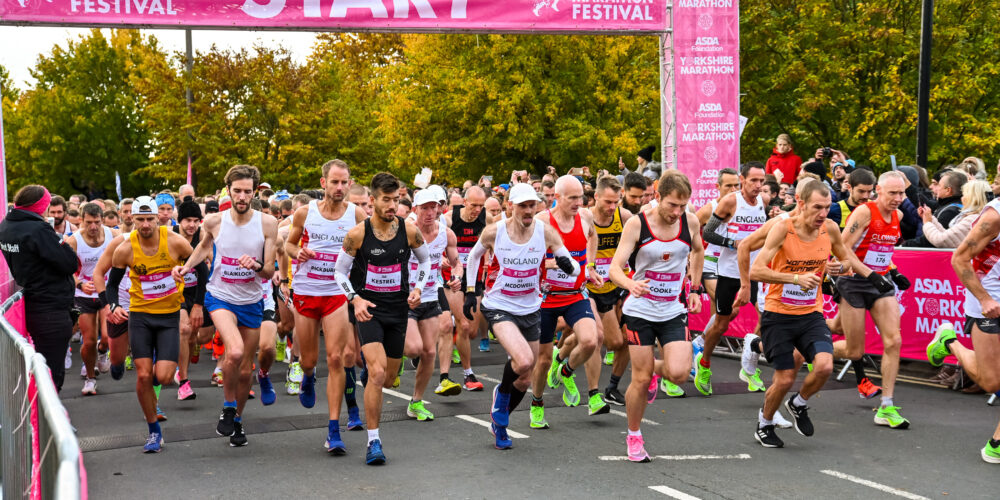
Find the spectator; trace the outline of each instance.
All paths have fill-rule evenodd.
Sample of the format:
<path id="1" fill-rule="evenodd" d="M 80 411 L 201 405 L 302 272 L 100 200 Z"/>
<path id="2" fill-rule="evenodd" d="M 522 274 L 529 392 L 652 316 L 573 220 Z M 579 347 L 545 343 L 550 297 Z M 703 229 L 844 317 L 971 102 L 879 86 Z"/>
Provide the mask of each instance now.
<path id="1" fill-rule="evenodd" d="M 976 157 L 967 157 L 956 168 L 969 174 L 971 180 L 986 180 L 987 174 L 984 161 Z"/>
<path id="2" fill-rule="evenodd" d="M 921 207 L 920 212 L 923 219 L 923 233 L 929 243 L 937 248 L 957 248 L 970 231 L 973 223 L 987 203 L 987 195 L 990 191 L 990 185 L 982 180 L 974 180 L 965 184 L 962 189 L 962 210 L 951 221 L 950 226 L 946 229 L 939 221 L 935 220 L 929 209 Z"/>
<path id="3" fill-rule="evenodd" d="M 824 183 L 827 187 L 831 195 L 833 203 L 839 201 L 839 186 L 835 187 L 827 175 L 827 170 L 825 165 L 822 161 L 814 160 L 803 165 L 802 170 L 801 170 L 797 179 L 801 179 L 804 174 L 809 174 Z"/>
<path id="4" fill-rule="evenodd" d="M 637 154 L 637 172 L 653 180 L 659 179 L 661 173 L 662 167 L 660 163 L 652 161 L 652 156 L 656 149 L 656 146 L 650 146 L 641 150 Z"/>
<path id="5" fill-rule="evenodd" d="M 766 163 L 765 174 L 774 174 L 779 182 L 783 180 L 789 181 L 797 178 L 801 167 L 802 161 L 800 157 L 794 153 L 793 146 L 789 135 L 784 133 L 777 136 L 776 144 L 772 151 L 772 154 Z"/>
<path id="6" fill-rule="evenodd" d="M 828 218 L 834 221 L 842 228 L 846 227 L 847 218 L 856 207 L 868 202 L 874 189 L 876 179 L 873 173 L 866 169 L 859 168 L 851 172 L 847 179 L 847 183 L 849 186 L 849 192 L 847 197 L 837 202 L 832 204 L 828 214 Z"/>
<path id="7" fill-rule="evenodd" d="M 936 184 L 932 184 L 937 195 L 937 209 L 931 209 L 926 206 L 919 208 L 933 213 L 933 217 L 944 228 L 950 228 L 950 222 L 963 210 L 962 199 L 962 188 L 968 181 L 967 175 L 960 171 L 946 171 L 941 174 Z M 923 234 L 915 238 L 904 241 L 903 246 L 929 248 L 934 246 Z"/>
<path id="8" fill-rule="evenodd" d="M 0 224 L 0 248 L 16 283 L 23 288 L 26 328 L 30 333 L 35 350 L 45 358 L 57 390 L 61 390 L 65 372 L 64 360 L 73 329 L 73 321 L 70 312 L 73 306 L 75 283 L 74 275 L 79 265 L 76 253 L 48 223 L 44 216 L 52 197 L 45 187 L 38 185 L 29 185 L 20 189 L 14 196 L 15 210 L 11 211 Z"/>

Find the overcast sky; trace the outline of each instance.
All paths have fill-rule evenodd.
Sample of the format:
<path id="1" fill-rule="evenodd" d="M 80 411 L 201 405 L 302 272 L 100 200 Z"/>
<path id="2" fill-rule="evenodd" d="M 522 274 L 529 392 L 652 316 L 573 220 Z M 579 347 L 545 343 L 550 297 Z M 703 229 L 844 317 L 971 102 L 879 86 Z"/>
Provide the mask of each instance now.
<path id="1" fill-rule="evenodd" d="M 56 44 L 65 47 L 68 39 L 78 39 L 80 35 L 87 33 L 88 29 L 78 28 L 34 27 L 20 27 L 0 26 L 0 64 L 8 70 L 16 86 L 23 89 L 34 84 L 28 70 L 36 64 L 39 54 L 48 54 Z M 207 50 L 213 42 L 221 48 L 235 48 L 252 46 L 256 41 L 261 41 L 270 46 L 281 45 L 291 50 L 294 58 L 301 63 L 308 56 L 315 38 L 315 32 L 278 32 L 214 31 L 194 30 L 193 35 L 194 51 Z M 168 51 L 183 51 L 185 43 L 184 30 L 143 30 L 155 35 L 164 49 Z"/>

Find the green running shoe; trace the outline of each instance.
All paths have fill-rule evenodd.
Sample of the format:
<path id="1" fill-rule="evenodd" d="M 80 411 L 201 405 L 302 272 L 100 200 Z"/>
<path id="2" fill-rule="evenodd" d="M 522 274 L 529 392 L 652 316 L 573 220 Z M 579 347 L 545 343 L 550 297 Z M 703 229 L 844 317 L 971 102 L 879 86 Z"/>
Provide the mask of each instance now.
<path id="1" fill-rule="evenodd" d="M 604 364 L 607 366 L 612 366 L 614 362 L 614 351 L 608 351 L 605 356 L 604 359 Z"/>
<path id="2" fill-rule="evenodd" d="M 711 369 L 702 366 L 701 362 L 704 353 L 700 353 L 695 357 L 696 373 L 695 379 L 694 381 L 696 389 L 702 394 L 706 396 L 712 396 L 712 390 L 711 379 L 712 373 Z"/>
<path id="3" fill-rule="evenodd" d="M 133 360 L 131 355 L 127 355 L 125 361 L 125 366 L 126 370 L 131 371 L 135 368 L 134 367 Z"/>
<path id="4" fill-rule="evenodd" d="M 750 374 L 741 368 L 739 375 L 739 379 L 748 383 L 748 392 L 764 392 L 766 388 L 760 377 L 760 369 L 757 369 L 754 374 Z"/>
<path id="5" fill-rule="evenodd" d="M 497 339 L 495 335 L 492 331 L 493 330 L 488 330 L 488 340 L 495 342 L 497 341 Z"/>
<path id="6" fill-rule="evenodd" d="M 398 371 L 397 377 L 401 377 L 403 375 L 404 371 L 404 366 L 406 362 L 408 359 L 408 357 L 404 355 L 401 359 Z"/>
<path id="7" fill-rule="evenodd" d="M 275 362 L 285 362 L 285 351 L 287 346 L 287 342 L 280 340 L 276 341 Z"/>
<path id="8" fill-rule="evenodd" d="M 907 429 L 909 426 L 909 421 L 901 416 L 898 412 L 900 408 L 896 406 L 879 407 L 874 418 L 874 423 L 878 425 L 887 426 L 894 429 Z"/>
<path id="9" fill-rule="evenodd" d="M 610 413 L 610 407 L 604 399 L 602 394 L 599 392 L 589 397 L 588 405 L 589 407 L 589 415 L 592 416 Z"/>
<path id="10" fill-rule="evenodd" d="M 563 387 L 563 392 L 562 399 L 567 407 L 574 407 L 580 404 L 580 394 L 575 383 L 575 374 L 568 377 L 560 375 Z"/>
<path id="11" fill-rule="evenodd" d="M 530 405 L 530 427 L 536 429 L 549 429 L 549 425 L 544 416 L 544 406 Z"/>
<path id="12" fill-rule="evenodd" d="M 415 418 L 419 421 L 434 421 L 434 415 L 425 408 L 423 401 L 414 401 L 409 403 L 407 410 L 407 416 L 411 418 Z"/>
<path id="13" fill-rule="evenodd" d="M 660 383 L 660 388 L 668 397 L 675 398 L 681 398 L 686 396 L 685 390 L 679 386 L 671 382 L 665 378 L 661 378 Z"/>
<path id="14" fill-rule="evenodd" d="M 457 347 L 453 347 L 452 356 L 452 363 L 454 364 L 458 364 L 461 362 L 461 358 L 458 349 L 457 351 Z"/>
<path id="15" fill-rule="evenodd" d="M 989 440 L 981 451 L 982 459 L 986 462 L 996 464 L 1000 464 L 1000 446 L 996 447 L 991 446 Z"/>
<path id="16" fill-rule="evenodd" d="M 548 371 L 547 376 L 547 384 L 549 388 L 554 389 L 558 388 L 561 382 L 561 376 L 560 371 L 561 367 L 561 363 L 557 362 L 555 356 L 555 351 L 553 357 L 553 362 Z"/>
<path id="17" fill-rule="evenodd" d="M 943 322 L 937 329 L 933 338 L 926 348 L 926 352 L 928 360 L 933 367 L 940 367 L 943 363 L 945 358 L 951 354 L 949 350 L 945 345 L 945 341 L 956 339 L 956 334 L 953 325 L 949 322 Z"/>
<path id="18" fill-rule="evenodd" d="M 813 370 L 813 365 L 812 363 L 808 363 L 806 364 L 807 370 L 810 374 Z"/>

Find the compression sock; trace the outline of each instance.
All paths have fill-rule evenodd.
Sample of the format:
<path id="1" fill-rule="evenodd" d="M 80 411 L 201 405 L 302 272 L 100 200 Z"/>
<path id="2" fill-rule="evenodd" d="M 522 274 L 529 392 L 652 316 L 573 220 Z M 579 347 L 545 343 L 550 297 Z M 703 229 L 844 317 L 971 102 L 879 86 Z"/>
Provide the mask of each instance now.
<path id="1" fill-rule="evenodd" d="M 345 386 L 344 395 L 348 408 L 357 406 L 355 390 L 356 386 L 356 373 L 354 367 L 345 368 Z"/>
<path id="2" fill-rule="evenodd" d="M 511 394 L 515 391 L 513 385 L 518 377 L 517 373 L 513 370 L 511 361 L 508 361 L 504 366 L 503 376 L 500 384 L 498 390 L 503 393 Z"/>
<path id="3" fill-rule="evenodd" d="M 863 358 L 858 360 L 852 360 L 852 367 L 855 373 L 856 378 L 859 385 L 863 379 L 867 378 L 866 371 L 865 373 Z"/>
<path id="4" fill-rule="evenodd" d="M 610 377 L 608 387 L 617 389 L 620 382 L 621 377 L 612 374 Z"/>
<path id="5" fill-rule="evenodd" d="M 328 420 L 328 437 L 339 437 L 339 419 Z"/>
<path id="6" fill-rule="evenodd" d="M 520 391 L 515 387 L 511 393 L 509 402 L 508 407 L 508 414 L 514 411 L 523 399 L 527 391 Z"/>
<path id="7" fill-rule="evenodd" d="M 570 366 L 568 362 L 564 362 L 561 366 L 560 374 L 564 377 L 570 377 L 573 375 L 574 369 Z"/>

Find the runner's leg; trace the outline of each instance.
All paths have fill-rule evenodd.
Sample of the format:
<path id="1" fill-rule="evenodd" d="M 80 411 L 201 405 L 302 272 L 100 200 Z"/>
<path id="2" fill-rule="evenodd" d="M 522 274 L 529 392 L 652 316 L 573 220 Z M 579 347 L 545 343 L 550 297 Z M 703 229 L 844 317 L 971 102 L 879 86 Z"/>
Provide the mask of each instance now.
<path id="1" fill-rule="evenodd" d="M 881 365 L 882 379 L 881 383 L 883 400 L 892 400 L 894 393 L 894 387 L 899 370 L 901 342 L 899 304 L 894 297 L 885 297 L 875 301 L 871 311 L 872 318 L 882 338 L 883 346 L 883 353 Z"/>

